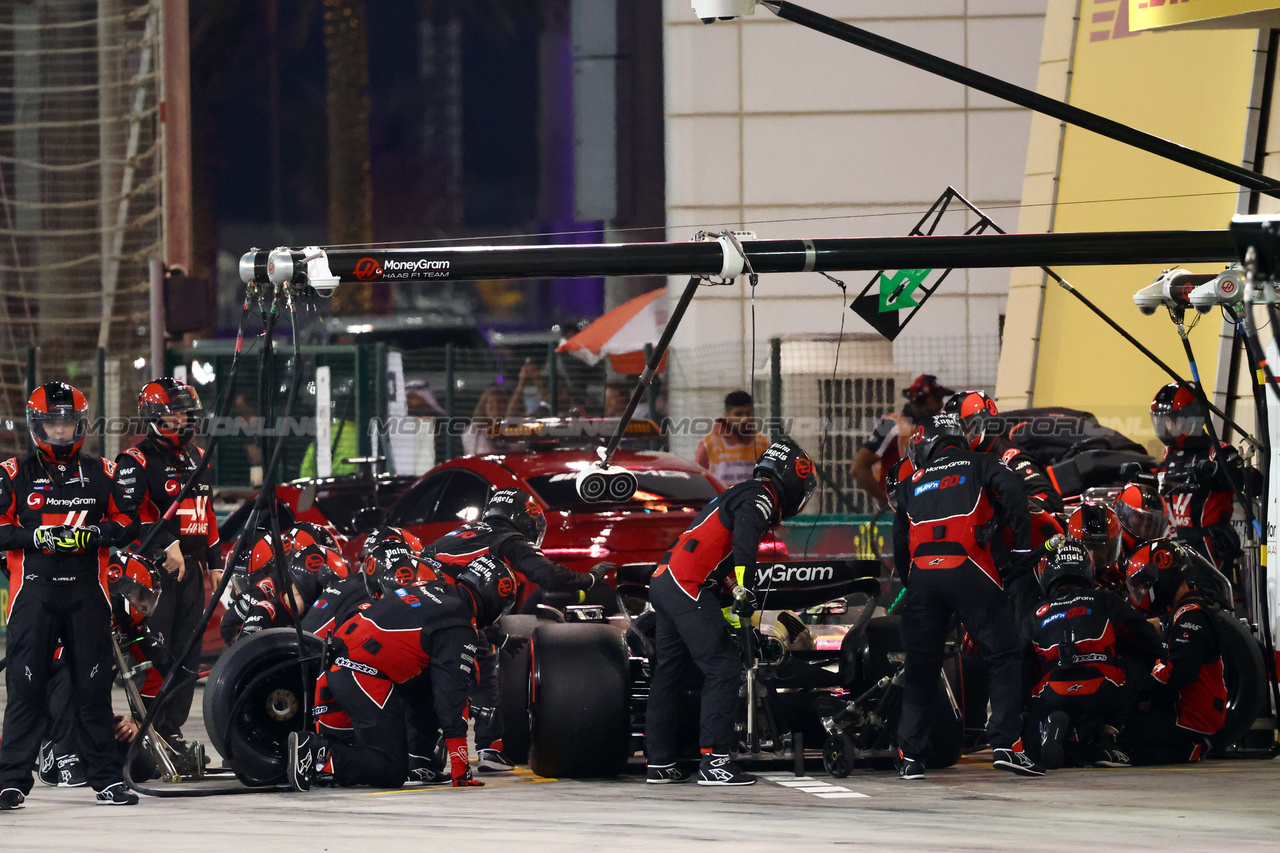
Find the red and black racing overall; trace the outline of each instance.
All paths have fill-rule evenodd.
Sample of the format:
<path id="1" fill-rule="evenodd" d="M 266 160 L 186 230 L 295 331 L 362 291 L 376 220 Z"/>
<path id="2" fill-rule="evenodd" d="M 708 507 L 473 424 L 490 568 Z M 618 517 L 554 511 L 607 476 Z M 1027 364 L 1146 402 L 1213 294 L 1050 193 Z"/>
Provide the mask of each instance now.
<path id="1" fill-rule="evenodd" d="M 73 729 L 89 785 L 99 791 L 121 780 L 121 765 L 114 741 L 114 722 L 110 693 L 114 672 L 107 570 L 110 546 L 131 542 L 139 528 L 136 510 L 124 489 L 116 482 L 117 469 L 111 462 L 81 451 L 67 461 L 51 462 L 36 454 L 0 462 L 0 549 L 6 552 L 5 570 L 9 581 L 6 687 L 7 697 L 0 754 L 0 789 L 15 788 L 27 795 L 32 787 L 32 770 L 48 721 L 48 683 L 55 652 L 61 640 L 70 660 L 74 714 Z M 33 536 L 39 527 L 98 527 L 102 533 L 97 548 L 73 553 L 48 553 L 37 547 Z"/>
<path id="2" fill-rule="evenodd" d="M 401 588 L 353 616 L 335 635 L 336 658 L 317 683 L 314 713 L 328 734 L 348 729 L 349 736 L 331 742 L 332 771 L 339 786 L 400 787 L 409 775 L 406 715 L 414 727 L 427 733 L 441 730 L 452 754 L 460 741 L 465 751 L 468 700 L 476 682 L 475 658 L 480 641 L 475 625 L 475 606 L 468 589 L 440 581 Z"/>
<path id="3" fill-rule="evenodd" d="M 986 729 L 993 748 L 1018 748 L 1021 725 L 1021 650 L 1015 616 L 1001 577 L 1001 568 L 1007 562 L 1002 531 L 1008 530 L 1014 551 L 1029 551 L 1031 535 L 1027 501 L 1020 479 L 994 455 L 947 445 L 936 451 L 928 465 L 900 484 L 893 534 L 896 569 L 906 586 L 901 625 L 905 661 L 903 709 L 899 730 L 899 748 L 908 757 L 924 759 L 947 638 L 957 615 L 989 668 L 991 715 Z"/>
<path id="4" fill-rule="evenodd" d="M 677 759 L 678 695 L 691 663 L 703 673 L 699 743 L 704 753 L 726 754 L 735 746 L 734 715 L 743 668 L 741 655 L 730 634 L 722 609 L 728 602 L 727 590 L 737 581 L 735 567 L 744 567 L 753 577 L 761 538 L 780 524 L 776 497 L 769 484 L 754 478 L 729 488 L 705 507 L 665 554 L 650 582 L 650 600 L 656 612 L 656 664 L 650 688 L 646 724 L 646 747 L 650 766 L 670 764 Z"/>
<path id="5" fill-rule="evenodd" d="M 1234 508 L 1234 488 L 1226 466 L 1234 468 L 1239 479 L 1246 475 L 1237 450 L 1223 443 L 1219 448 L 1166 448 L 1163 461 L 1160 466 L 1162 496 L 1166 499 L 1177 539 L 1206 557 L 1230 579 L 1234 580 L 1233 569 L 1235 562 L 1243 553 L 1238 535 L 1231 524 Z"/>
<path id="6" fill-rule="evenodd" d="M 1063 499 L 1047 469 L 1027 453 L 1004 437 L 999 435 L 991 435 L 977 448 L 995 456 L 1018 477 L 1028 498 L 1037 500 L 1051 513 L 1061 513 L 1064 509 Z"/>
<path id="7" fill-rule="evenodd" d="M 1207 752 L 1210 739 L 1225 723 L 1227 691 L 1217 630 L 1208 600 L 1194 591 L 1181 599 L 1163 618 L 1166 655 L 1151 671 L 1147 686 L 1154 687 L 1149 710 L 1135 712 L 1120 744 L 1128 749 L 1134 764 L 1178 763 L 1199 761 Z"/>
<path id="8" fill-rule="evenodd" d="M 1032 691 L 1032 703 L 1037 717 L 1043 719 L 1055 711 L 1065 711 L 1071 719 L 1071 725 L 1088 737 L 1104 724 L 1121 731 L 1137 697 L 1143 661 L 1149 664 L 1161 656 L 1162 646 L 1157 632 L 1138 610 L 1107 588 L 1062 585 L 1029 616 L 1028 632 L 1041 673 Z"/>
<path id="9" fill-rule="evenodd" d="M 161 567 L 161 591 L 155 611 L 148 620 L 151 639 L 148 653 L 156 665 L 140 689 L 148 706 L 173 666 L 172 657 L 195 632 L 200 630 L 205 600 L 203 572 L 221 566 L 218 529 L 212 502 L 212 492 L 207 471 L 153 540 L 153 554 L 175 541 L 179 542 L 185 564 L 185 574 L 182 580 Z M 202 449 L 190 445 L 180 452 L 149 438 L 117 456 L 118 480 L 136 506 L 143 524 L 162 520 L 203 455 Z M 202 644 L 195 642 L 182 665 L 182 672 L 171 689 L 172 694 L 155 721 L 155 729 L 165 738 L 178 735 L 187 718 L 194 695 Z"/>
<path id="10" fill-rule="evenodd" d="M 474 559 L 489 554 L 505 562 L 518 576 L 552 593 L 586 590 L 593 585 L 592 575 L 571 570 L 552 561 L 531 541 L 501 518 L 468 523 L 423 548 L 423 556 L 442 563 L 445 579 L 449 579 Z M 501 642 L 500 631 L 494 626 L 487 629 L 478 660 L 480 679 L 472 699 L 479 708 L 494 709 L 498 703 L 497 659 L 496 645 Z M 502 748 L 503 727 L 501 714 L 487 713 L 476 716 L 475 739 L 477 750 Z"/>

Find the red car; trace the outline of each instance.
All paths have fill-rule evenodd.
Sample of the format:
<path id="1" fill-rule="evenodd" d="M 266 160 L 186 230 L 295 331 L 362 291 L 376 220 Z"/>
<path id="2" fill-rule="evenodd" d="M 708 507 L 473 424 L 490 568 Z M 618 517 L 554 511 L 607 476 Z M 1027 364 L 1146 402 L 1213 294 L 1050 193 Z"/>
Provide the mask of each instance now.
<path id="1" fill-rule="evenodd" d="M 542 549 L 549 558 L 580 572 L 604 560 L 621 563 L 658 561 L 671 543 L 705 505 L 726 487 L 696 464 L 666 452 L 620 449 L 612 461 L 634 472 L 639 483 L 635 497 L 624 503 L 586 503 L 576 494 L 575 476 L 598 459 L 593 448 L 543 450 L 458 458 L 435 467 L 410 488 L 389 508 L 385 523 L 410 530 L 425 543 L 432 542 L 466 522 L 479 519 L 490 494 L 497 489 L 515 487 L 531 493 L 542 505 L 549 523 Z M 776 560 L 785 556 L 784 544 L 771 537 L 761 545 L 760 560 Z"/>

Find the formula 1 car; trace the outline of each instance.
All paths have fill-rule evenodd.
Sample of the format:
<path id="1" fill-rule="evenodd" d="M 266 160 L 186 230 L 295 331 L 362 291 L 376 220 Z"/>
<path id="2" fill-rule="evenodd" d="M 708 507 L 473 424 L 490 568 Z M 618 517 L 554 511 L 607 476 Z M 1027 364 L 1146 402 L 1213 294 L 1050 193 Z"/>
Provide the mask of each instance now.
<path id="1" fill-rule="evenodd" d="M 878 560 L 766 563 L 757 571 L 756 602 L 767 616 L 759 621 L 744 618 L 738 637 L 747 670 L 737 722 L 738 752 L 744 758 L 802 757 L 806 747 L 823 747 L 829 770 L 845 775 L 858 763 L 885 766 L 894 754 L 900 692 L 896 686 L 902 659 L 897 617 L 876 615 L 883 590 Z M 629 757 L 642 748 L 649 683 L 654 662 L 654 612 L 605 619 L 600 608 L 570 606 L 532 627 L 528 644 L 507 643 L 500 662 L 501 711 L 505 722 L 504 751 L 515 761 L 527 761 L 536 775 L 558 777 L 598 777 L 619 774 Z M 959 702 L 959 660 L 954 644 L 938 695 L 930 767 L 952 766 L 961 756 L 964 717 Z M 806 625 L 792 613 L 842 599 L 852 600 L 838 646 L 821 648 Z M 618 569 L 618 595 L 632 609 L 645 599 L 654 564 L 627 564 Z M 696 673 L 681 693 L 691 727 L 679 734 L 691 755 L 695 753 L 699 680 Z"/>

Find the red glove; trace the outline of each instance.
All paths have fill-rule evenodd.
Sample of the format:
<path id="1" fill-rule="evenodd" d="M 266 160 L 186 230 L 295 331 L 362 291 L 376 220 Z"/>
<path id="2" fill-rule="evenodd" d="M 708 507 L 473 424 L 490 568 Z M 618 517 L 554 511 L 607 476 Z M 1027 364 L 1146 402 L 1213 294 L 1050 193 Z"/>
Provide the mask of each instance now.
<path id="1" fill-rule="evenodd" d="M 446 738 L 446 743 L 451 769 L 453 787 L 478 787 L 485 786 L 483 782 L 473 779 L 470 768 L 467 740 L 463 738 Z"/>

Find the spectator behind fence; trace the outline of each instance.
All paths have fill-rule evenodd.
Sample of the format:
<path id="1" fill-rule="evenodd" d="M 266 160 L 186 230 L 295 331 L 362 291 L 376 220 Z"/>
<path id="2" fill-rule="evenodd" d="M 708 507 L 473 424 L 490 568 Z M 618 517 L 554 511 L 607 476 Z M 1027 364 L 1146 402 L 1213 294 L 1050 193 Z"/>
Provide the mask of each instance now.
<path id="1" fill-rule="evenodd" d="M 604 398 L 604 418 L 620 418 L 624 412 L 632 392 L 632 386 L 625 382 L 612 382 L 606 386 Z M 640 419 L 649 418 L 650 414 L 648 403 L 642 399 L 631 417 Z"/>
<path id="2" fill-rule="evenodd" d="M 886 477 L 906 455 L 907 445 L 915 426 L 941 411 L 946 399 L 955 393 L 939 384 L 935 376 L 922 373 L 902 394 L 906 400 L 901 414 L 889 413 L 881 419 L 871 434 L 864 440 L 851 465 L 850 474 L 858 485 L 876 500 L 881 507 L 888 507 L 888 501 L 884 486 Z"/>
<path id="3" fill-rule="evenodd" d="M 463 455 L 480 455 L 505 452 L 508 448 L 506 443 L 492 437 L 489 433 L 491 427 L 505 416 L 508 410 L 509 396 L 504 388 L 497 386 L 489 386 L 481 395 L 474 410 L 470 425 L 462 437 Z"/>
<path id="4" fill-rule="evenodd" d="M 768 440 L 758 433 L 752 396 L 745 391 L 737 390 L 725 395 L 723 415 L 716 420 L 711 433 L 703 438 L 696 448 L 695 461 L 729 487 L 750 479 L 757 460 L 769 444 Z"/>

